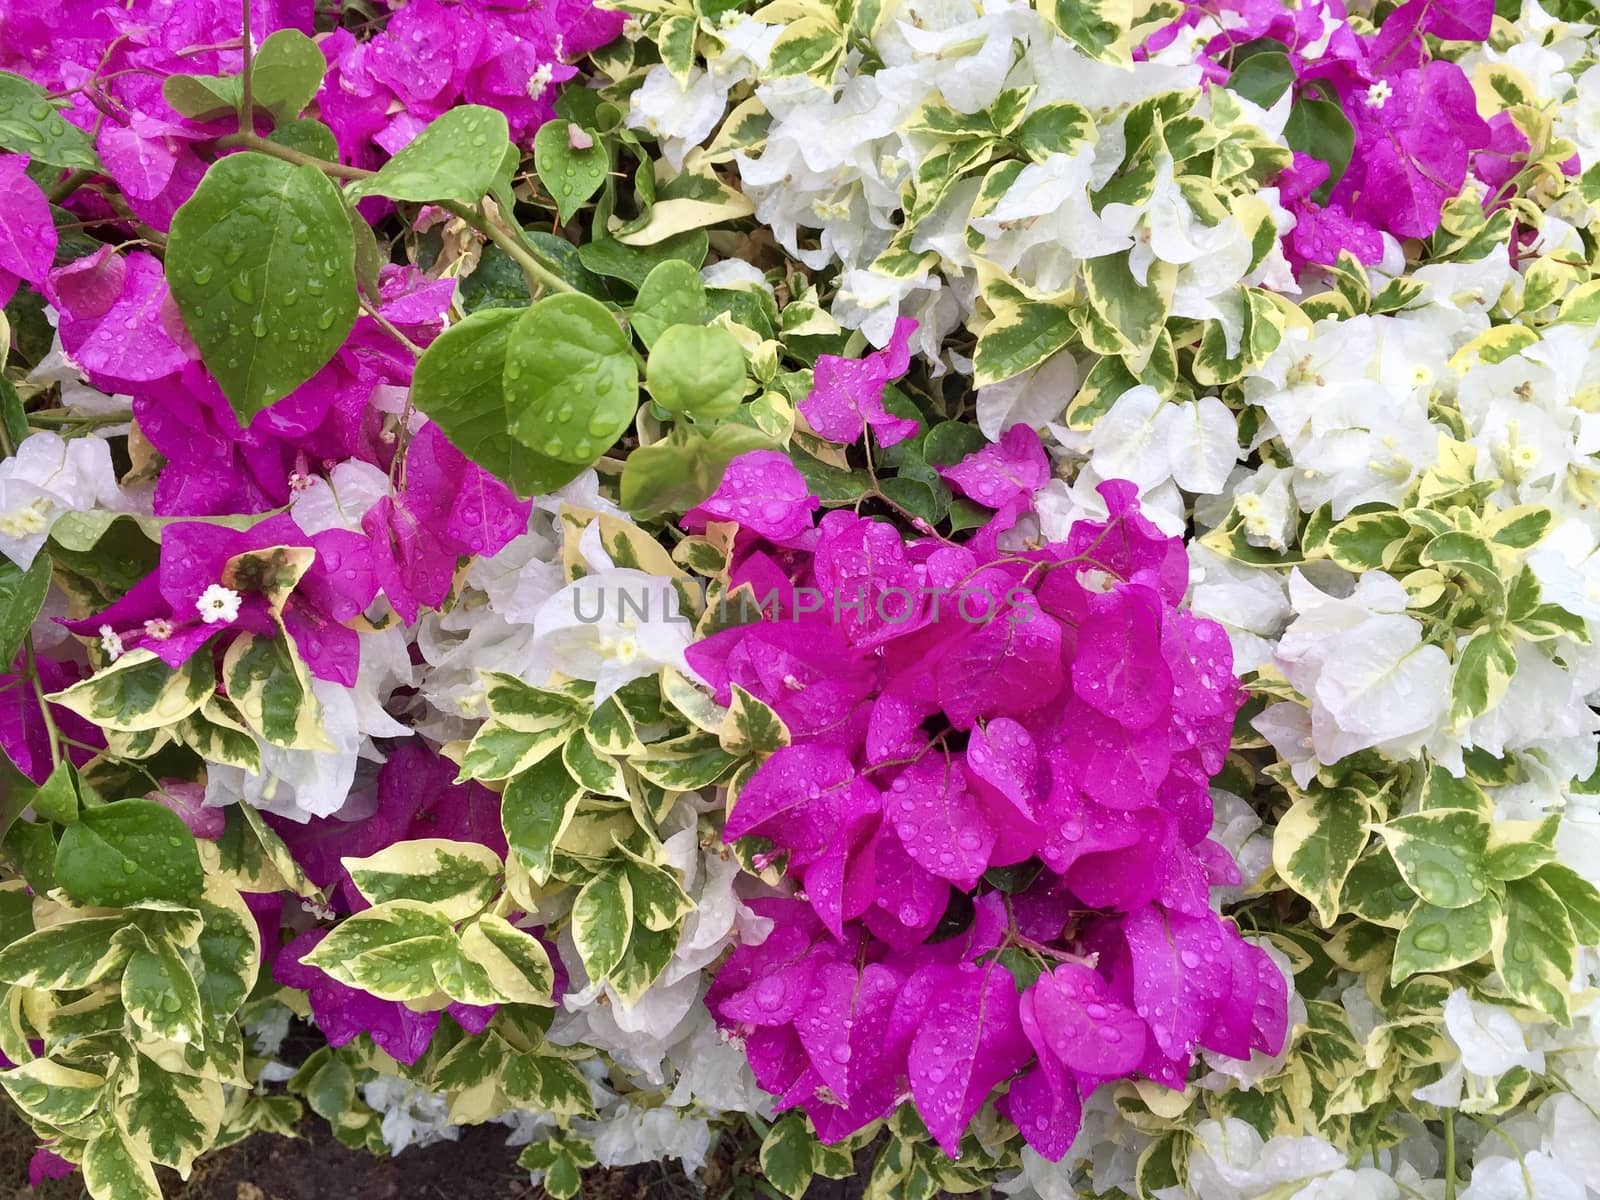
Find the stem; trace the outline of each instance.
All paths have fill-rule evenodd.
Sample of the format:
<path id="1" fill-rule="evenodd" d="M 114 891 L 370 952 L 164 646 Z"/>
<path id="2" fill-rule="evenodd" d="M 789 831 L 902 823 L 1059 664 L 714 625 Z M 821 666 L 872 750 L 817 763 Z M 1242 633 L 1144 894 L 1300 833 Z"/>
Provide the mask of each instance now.
<path id="1" fill-rule="evenodd" d="M 498 221 L 490 221 L 482 211 L 457 202 L 445 200 L 439 202 L 440 206 L 466 222 L 492 241 L 513 258 L 522 270 L 533 294 L 546 290 L 558 292 L 578 292 L 576 288 L 536 258 L 528 249 L 520 237 L 515 235 Z"/>
<path id="2" fill-rule="evenodd" d="M 1447 1112 L 1444 1121 L 1444 1170 L 1445 1200 L 1456 1200 L 1457 1191 L 1456 1150 L 1453 1114 Z"/>
<path id="3" fill-rule="evenodd" d="M 51 187 L 47 195 L 48 201 L 52 204 L 58 204 L 94 176 L 96 172 L 90 169 L 78 169 L 72 171 Z"/>
<path id="4" fill-rule="evenodd" d="M 39 675 L 31 631 L 24 641 L 27 667 L 31 683 L 39 706 L 47 736 L 53 770 L 63 760 L 59 734 L 45 698 L 45 693 Z"/>
<path id="5" fill-rule="evenodd" d="M 576 288 L 536 257 L 519 237 L 499 221 L 491 221 L 480 209 L 451 200 L 440 200 L 437 205 L 464 221 L 513 257 L 522 270 L 533 294 L 543 290 L 561 292 L 578 292 Z M 332 176 L 349 180 L 370 178 L 375 172 L 318 158 L 268 140 L 253 133 L 242 132 L 218 138 L 214 145 L 219 149 L 251 149 L 300 166 L 313 166 Z"/>
<path id="6" fill-rule="evenodd" d="M 375 172 L 315 157 L 271 141 L 252 132 L 241 131 L 218 139 L 213 144 L 219 149 L 250 149 L 275 157 L 295 165 L 316 167 L 329 175 L 345 179 L 359 179 L 371 177 Z"/>
<path id="7" fill-rule="evenodd" d="M 242 44 L 243 62 L 241 74 L 241 90 L 238 112 L 238 123 L 241 131 L 254 131 L 252 86 L 253 64 L 253 49 L 251 33 L 251 23 L 250 0 L 242 0 Z"/>
<path id="8" fill-rule="evenodd" d="M 98 414 L 76 414 L 63 410 L 45 410 L 26 414 L 29 423 L 46 426 L 61 427 L 69 426 L 89 428 L 95 428 L 130 423 L 133 419 L 133 414 L 129 412 Z"/>

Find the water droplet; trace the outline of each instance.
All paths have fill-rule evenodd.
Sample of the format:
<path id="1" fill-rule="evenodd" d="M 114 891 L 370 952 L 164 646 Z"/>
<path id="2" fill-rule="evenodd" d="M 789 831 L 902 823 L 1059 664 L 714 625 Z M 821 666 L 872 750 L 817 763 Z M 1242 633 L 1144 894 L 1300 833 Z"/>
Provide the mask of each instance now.
<path id="1" fill-rule="evenodd" d="M 195 285 L 204 286 L 210 281 L 214 274 L 213 266 L 209 263 L 194 267 L 191 273 L 191 277 Z"/>
<path id="2" fill-rule="evenodd" d="M 241 272 L 229 283 L 229 290 L 235 299 L 241 303 L 250 303 L 253 299 L 253 290 L 249 276 L 247 272 Z"/>
<path id="3" fill-rule="evenodd" d="M 136 863 L 129 859 L 124 859 L 122 866 L 123 872 L 127 875 L 132 875 L 136 873 L 138 869 Z"/>
<path id="4" fill-rule="evenodd" d="M 307 243 L 309 239 L 309 228 L 304 225 L 298 225 L 291 231 L 290 240 L 297 245 L 303 245 Z"/>
<path id="5" fill-rule="evenodd" d="M 841 1044 L 834 1047 L 831 1052 L 831 1056 L 836 1063 L 843 1064 L 848 1063 L 852 1056 L 851 1048 L 847 1045 Z"/>
<path id="6" fill-rule="evenodd" d="M 1417 948 L 1429 953 L 1441 953 L 1448 949 L 1450 941 L 1448 932 L 1442 924 L 1437 923 L 1424 926 L 1416 931 L 1412 939 Z"/>
<path id="7" fill-rule="evenodd" d="M 322 310 L 317 319 L 317 325 L 319 329 L 324 330 L 330 329 L 335 320 L 337 315 L 332 308 Z"/>

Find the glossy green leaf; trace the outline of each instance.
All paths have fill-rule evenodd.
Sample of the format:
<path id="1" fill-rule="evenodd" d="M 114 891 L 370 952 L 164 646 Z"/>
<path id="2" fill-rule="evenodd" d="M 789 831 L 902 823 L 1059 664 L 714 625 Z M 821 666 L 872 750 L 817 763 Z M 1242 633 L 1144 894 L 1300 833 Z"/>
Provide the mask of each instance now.
<path id="1" fill-rule="evenodd" d="M 204 881 L 194 837 L 180 817 L 163 805 L 145 799 L 130 799 L 84 810 L 78 822 L 64 830 L 56 855 L 55 873 L 58 884 L 81 904 L 121 908 L 150 899 L 186 903 L 199 899 Z"/>
<path id="2" fill-rule="evenodd" d="M 0 71 L 0 147 L 13 152 L 28 155 L 33 161 L 64 169 L 99 169 L 100 163 L 88 133 L 65 121 L 46 97 L 46 91 L 15 73 Z"/>
<path id="3" fill-rule="evenodd" d="M 522 314 L 510 333 L 503 378 L 512 431 L 517 440 L 554 460 L 586 466 L 605 453 L 630 424 L 638 404 L 638 374 L 628 337 L 611 313 L 595 299 L 575 293 L 546 297 Z"/>
<path id="4" fill-rule="evenodd" d="M 559 220 L 563 223 L 570 220 L 582 206 L 590 200 L 603 184 L 609 167 L 608 153 L 598 137 L 567 120 L 560 118 L 543 123 L 534 140 L 535 168 L 541 183 L 557 204 Z"/>
<path id="5" fill-rule="evenodd" d="M 428 346 L 415 368 L 411 395 L 417 408 L 435 422 L 455 448 L 524 495 L 552 491 L 573 479 L 585 468 L 580 464 L 559 462 L 519 444 L 509 436 L 510 418 L 504 381 L 506 350 L 513 329 L 523 312 L 518 308 L 484 308 L 448 328 Z"/>
<path id="6" fill-rule="evenodd" d="M 746 365 L 743 351 L 734 335 L 722 327 L 681 324 L 667 327 L 652 345 L 647 364 L 646 381 L 653 398 L 665 409 L 704 421 L 712 421 L 730 415 L 742 400 L 746 384 Z"/>
<path id="7" fill-rule="evenodd" d="M 510 145 L 506 117 L 498 110 L 477 105 L 460 105 L 431 122 L 414 140 L 384 164 L 375 176 L 356 181 L 345 190 L 349 200 L 378 194 L 397 200 L 424 202 L 447 200 L 474 205 L 493 189 Z"/>
<path id="8" fill-rule="evenodd" d="M 173 217 L 167 251 L 167 275 L 178 309 L 206 364 L 243 422 L 289 393 L 317 372 L 343 343 L 353 325 L 357 310 L 353 236 L 338 191 L 321 171 L 311 166 L 297 167 L 260 153 L 247 152 L 228 156 L 212 164 L 194 194 Z"/>

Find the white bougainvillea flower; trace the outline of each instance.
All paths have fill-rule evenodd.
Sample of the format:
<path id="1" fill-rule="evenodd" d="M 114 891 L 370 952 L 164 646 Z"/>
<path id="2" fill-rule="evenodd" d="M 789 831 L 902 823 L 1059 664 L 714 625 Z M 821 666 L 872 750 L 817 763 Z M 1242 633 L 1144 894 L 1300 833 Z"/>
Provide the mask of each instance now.
<path id="1" fill-rule="evenodd" d="M 1282 673 L 1311 703 L 1312 738 L 1318 760 L 1328 764 L 1363 749 L 1376 748 L 1397 757 L 1411 757 L 1439 730 L 1449 704 L 1452 670 L 1449 658 L 1440 647 L 1424 643 L 1422 624 L 1406 614 L 1407 594 L 1398 581 L 1380 571 L 1364 574 L 1347 597 L 1319 589 L 1298 569 L 1291 574 L 1288 596 L 1297 616 L 1284 632 L 1275 659 Z"/>
<path id="2" fill-rule="evenodd" d="M 24 439 L 12 455 L 0 462 L 0 553 L 26 570 L 45 543 L 56 520 L 64 513 L 85 511 L 97 507 L 118 510 L 126 507 L 116 478 L 107 441 L 93 437 L 65 440 L 51 432 L 37 432 Z"/>
<path id="3" fill-rule="evenodd" d="M 388 474 L 377 466 L 352 458 L 335 466 L 327 477 L 312 476 L 305 480 L 304 486 L 291 489 L 290 511 L 297 525 L 307 536 L 331 529 L 344 529 L 360 533 L 362 518 L 369 509 L 392 491 Z"/>
<path id="4" fill-rule="evenodd" d="M 1550 1154 L 1535 1150 L 1519 1160 L 1496 1155 L 1480 1160 L 1474 1165 L 1471 1183 L 1458 1193 L 1459 1200 L 1587 1200 L 1583 1184 L 1567 1173 Z"/>
<path id="5" fill-rule="evenodd" d="M 1153 387 L 1140 385 L 1123 394 L 1094 426 L 1088 438 L 1094 470 L 1103 478 L 1126 478 L 1147 491 L 1170 479 L 1186 492 L 1212 495 L 1221 491 L 1241 453 L 1237 438 L 1237 423 L 1231 411 L 1216 397 L 1206 396 L 1197 401 L 1164 401 Z"/>
<path id="6" fill-rule="evenodd" d="M 692 625 L 680 609 L 681 599 L 671 580 L 628 567 L 597 571 L 565 586 L 541 606 L 535 622 L 535 635 L 547 646 L 556 669 L 574 678 L 594 681 L 596 705 L 630 680 L 656 674 L 664 665 L 687 671 L 684 655 L 692 636 Z"/>

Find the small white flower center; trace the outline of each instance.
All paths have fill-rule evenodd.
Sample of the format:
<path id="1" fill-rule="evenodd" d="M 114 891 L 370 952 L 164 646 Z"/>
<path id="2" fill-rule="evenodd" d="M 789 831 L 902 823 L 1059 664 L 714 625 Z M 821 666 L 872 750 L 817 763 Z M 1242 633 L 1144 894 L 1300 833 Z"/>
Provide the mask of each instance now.
<path id="1" fill-rule="evenodd" d="M 1369 86 L 1365 98 L 1365 102 L 1368 107 L 1380 111 L 1393 94 L 1393 87 L 1387 81 L 1381 80 Z"/>

